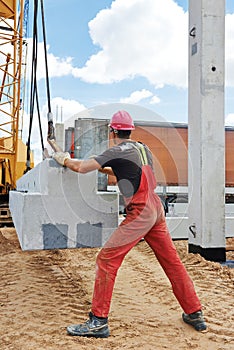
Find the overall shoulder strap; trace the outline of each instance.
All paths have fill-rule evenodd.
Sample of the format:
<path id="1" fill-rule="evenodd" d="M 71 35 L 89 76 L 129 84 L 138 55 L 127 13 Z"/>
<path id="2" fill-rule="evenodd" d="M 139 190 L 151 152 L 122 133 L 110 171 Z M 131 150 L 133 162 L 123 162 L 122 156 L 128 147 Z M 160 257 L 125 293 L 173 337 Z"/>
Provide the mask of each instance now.
<path id="1" fill-rule="evenodd" d="M 133 143 L 133 142 L 131 143 L 134 148 L 138 151 L 141 161 L 142 165 L 148 165 L 148 159 L 146 151 L 144 145 L 141 143 L 137 142 Z"/>

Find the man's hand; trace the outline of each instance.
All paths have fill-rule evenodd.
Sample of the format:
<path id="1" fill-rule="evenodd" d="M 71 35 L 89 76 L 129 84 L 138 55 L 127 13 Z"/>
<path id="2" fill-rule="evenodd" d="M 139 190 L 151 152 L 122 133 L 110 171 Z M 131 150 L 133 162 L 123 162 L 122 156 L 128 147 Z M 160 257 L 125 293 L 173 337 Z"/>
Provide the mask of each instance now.
<path id="1" fill-rule="evenodd" d="M 67 152 L 55 152 L 52 154 L 53 160 L 54 158 L 57 162 L 59 164 L 63 166 L 64 166 L 65 161 L 68 159 L 70 159 L 70 154 Z"/>

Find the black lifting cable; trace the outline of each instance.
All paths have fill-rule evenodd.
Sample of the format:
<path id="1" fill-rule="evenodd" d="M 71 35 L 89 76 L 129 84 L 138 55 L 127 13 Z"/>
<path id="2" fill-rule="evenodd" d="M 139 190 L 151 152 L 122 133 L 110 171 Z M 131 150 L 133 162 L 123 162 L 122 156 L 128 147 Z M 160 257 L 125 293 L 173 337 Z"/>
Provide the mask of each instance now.
<path id="1" fill-rule="evenodd" d="M 30 147 L 31 143 L 31 136 L 33 119 L 34 107 L 35 96 L 36 82 L 37 57 L 37 41 L 38 43 L 37 36 L 37 19 L 38 5 L 37 0 L 35 0 L 34 3 L 34 8 L 33 29 L 33 43 L 32 54 L 31 75 L 30 96 L 30 111 L 29 116 L 30 114 L 29 127 L 29 131 L 27 145 L 27 153 L 26 168 L 25 172 L 29 171 L 31 169 L 30 164 L 30 157 L 31 151 Z"/>
<path id="2" fill-rule="evenodd" d="M 44 49 L 45 59 L 46 79 L 47 96 L 48 108 L 48 139 L 55 139 L 55 136 L 53 124 L 53 118 L 51 110 L 51 105 L 50 92 L 49 81 L 48 66 L 46 40 L 45 20 L 44 13 L 43 0 L 41 0 L 41 11 L 42 23 L 43 37 Z"/>
<path id="3" fill-rule="evenodd" d="M 37 21 L 38 13 L 38 0 L 34 0 L 34 9 L 33 32 L 33 38 L 32 59 L 31 76 L 30 99 L 30 111 L 29 132 L 27 146 L 27 157 L 26 168 L 25 172 L 31 169 L 30 166 L 30 155 L 31 151 L 30 147 L 31 139 L 32 126 L 34 113 L 35 101 L 36 103 L 38 118 L 40 135 L 42 150 L 44 153 L 44 146 L 42 130 L 39 102 L 37 84 L 37 59 L 38 37 Z M 46 46 L 45 25 L 44 16 L 43 1 L 41 0 L 41 11 L 42 21 L 43 37 L 45 57 L 46 79 L 47 96 L 48 104 L 48 137 L 54 138 L 54 132 L 52 116 L 51 110 L 50 93 L 49 85 L 48 68 Z"/>

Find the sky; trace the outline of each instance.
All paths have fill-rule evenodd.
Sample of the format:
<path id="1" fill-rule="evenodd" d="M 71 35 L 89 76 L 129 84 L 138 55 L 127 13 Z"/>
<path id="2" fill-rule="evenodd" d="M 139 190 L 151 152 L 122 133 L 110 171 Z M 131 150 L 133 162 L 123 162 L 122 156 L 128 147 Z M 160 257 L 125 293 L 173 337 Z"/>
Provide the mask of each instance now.
<path id="1" fill-rule="evenodd" d="M 187 123 L 188 115 L 188 0 L 66 0 L 45 0 L 44 5 L 46 25 L 46 35 L 52 111 L 55 121 L 63 121 L 85 109 L 106 104 L 124 103 L 136 105 L 148 109 L 161 116 L 167 121 Z M 234 126 L 234 0 L 226 0 L 226 67 L 225 114 L 226 124 Z M 37 74 L 40 100 L 44 128 L 47 128 L 47 102 L 41 38 L 39 33 L 39 61 Z M 30 8 L 28 23 L 28 42 L 30 43 L 32 24 L 32 8 Z M 34 140 L 36 140 L 38 129 L 37 123 L 33 128 Z M 27 134 L 26 126 L 23 135 Z M 35 147 L 39 145 L 34 141 Z"/>

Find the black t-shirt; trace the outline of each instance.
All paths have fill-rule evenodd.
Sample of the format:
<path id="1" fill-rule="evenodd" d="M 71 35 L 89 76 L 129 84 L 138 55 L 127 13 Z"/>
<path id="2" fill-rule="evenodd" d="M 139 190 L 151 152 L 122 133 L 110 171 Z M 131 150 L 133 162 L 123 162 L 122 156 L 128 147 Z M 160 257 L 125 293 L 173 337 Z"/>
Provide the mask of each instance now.
<path id="1" fill-rule="evenodd" d="M 119 188 L 121 193 L 126 197 L 130 197 L 137 192 L 140 184 L 142 169 L 142 164 L 139 151 L 137 150 L 138 146 L 138 143 L 129 140 L 113 147 L 105 151 L 100 155 L 94 158 L 102 167 L 111 167 L 117 179 Z M 152 168 L 152 156 L 147 146 L 144 145 L 147 155 L 149 166 L 150 164 Z"/>

